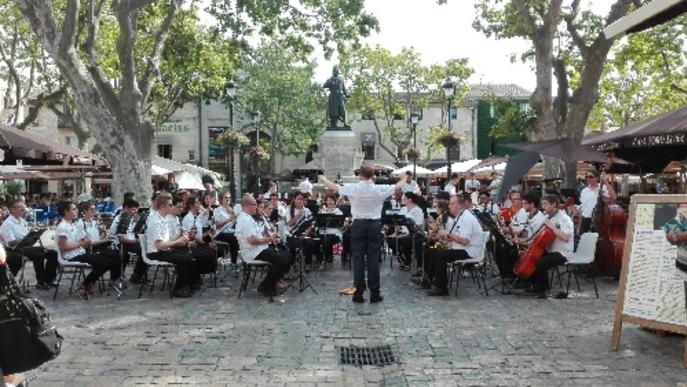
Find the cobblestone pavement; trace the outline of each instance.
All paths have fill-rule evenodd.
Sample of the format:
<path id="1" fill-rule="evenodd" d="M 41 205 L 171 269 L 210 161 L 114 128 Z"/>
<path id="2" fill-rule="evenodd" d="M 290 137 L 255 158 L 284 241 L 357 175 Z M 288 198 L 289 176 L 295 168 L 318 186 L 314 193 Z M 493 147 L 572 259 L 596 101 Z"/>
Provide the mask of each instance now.
<path id="1" fill-rule="evenodd" d="M 590 285 L 562 300 L 543 300 L 499 294 L 481 295 L 469 279 L 463 280 L 457 297 L 431 298 L 409 284 L 408 273 L 389 269 L 387 260 L 382 276 L 384 302 L 377 304 L 353 304 L 348 296 L 339 296 L 337 291 L 350 284 L 351 273 L 337 263 L 326 272 L 314 272 L 309 277 L 318 295 L 307 289 L 302 293 L 293 288 L 271 303 L 257 294 L 254 284 L 239 301 L 235 290 L 239 281 L 230 277 L 217 288 L 209 288 L 191 299 L 171 299 L 159 290 L 138 300 L 137 289 L 128 289 L 122 300 L 103 295 L 84 302 L 63 288 L 55 303 L 45 291 L 38 291 L 54 314 L 54 321 L 66 339 L 62 355 L 33 373 L 35 386 L 226 385 L 292 386 L 433 385 L 687 385 L 687 372 L 681 365 L 682 336 L 657 337 L 654 333 L 626 324 L 618 352 L 608 352 L 617 283 L 600 279 L 600 299 L 595 298 Z M 396 352 L 400 363 L 383 367 L 340 366 L 336 346 L 390 344 Z"/>

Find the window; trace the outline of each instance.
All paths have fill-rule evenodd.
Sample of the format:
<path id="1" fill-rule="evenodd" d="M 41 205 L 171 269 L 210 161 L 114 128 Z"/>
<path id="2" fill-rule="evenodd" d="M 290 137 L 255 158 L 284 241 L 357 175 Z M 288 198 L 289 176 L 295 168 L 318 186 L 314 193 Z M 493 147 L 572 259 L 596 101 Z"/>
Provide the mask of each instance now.
<path id="1" fill-rule="evenodd" d="M 71 145 L 71 136 L 65 136 L 65 144 L 67 145 Z"/>
<path id="2" fill-rule="evenodd" d="M 156 146 L 158 151 L 158 156 L 170 159 L 172 158 L 172 145 L 166 144 L 160 144 Z"/>
<path id="3" fill-rule="evenodd" d="M 373 144 L 371 145 L 362 145 L 362 151 L 364 156 L 364 160 L 374 160 L 375 158 L 375 145 Z"/>
<path id="4" fill-rule="evenodd" d="M 527 112 L 529 108 L 529 104 L 526 102 L 522 102 L 520 103 L 519 104 L 519 108 L 520 112 L 526 113 Z"/>
<path id="5" fill-rule="evenodd" d="M 458 111 L 457 107 L 450 107 L 450 118 L 453 119 L 457 119 L 458 117 Z"/>
<path id="6" fill-rule="evenodd" d="M 194 162 L 195 160 L 195 151 L 191 150 L 189 150 L 188 153 L 188 159 L 190 162 Z"/>
<path id="7" fill-rule="evenodd" d="M 421 120 L 423 119 L 423 109 L 421 108 L 411 108 L 410 111 L 411 115 L 414 113 L 418 115 L 420 121 Z"/>

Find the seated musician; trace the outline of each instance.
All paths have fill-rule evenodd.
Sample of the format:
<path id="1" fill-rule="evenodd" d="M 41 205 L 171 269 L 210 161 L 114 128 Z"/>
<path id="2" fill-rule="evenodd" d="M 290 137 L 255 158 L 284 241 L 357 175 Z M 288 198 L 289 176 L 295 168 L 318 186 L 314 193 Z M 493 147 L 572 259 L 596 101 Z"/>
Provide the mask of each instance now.
<path id="1" fill-rule="evenodd" d="M 312 218 L 311 210 L 305 207 L 305 197 L 303 193 L 298 192 L 293 196 L 293 201 L 286 212 L 286 224 L 290 231 L 290 237 L 287 242 L 292 254 L 290 264 L 295 263 L 297 249 L 300 247 L 304 256 L 306 264 L 312 265 L 312 256 L 319 254 L 320 246 L 319 241 L 312 239 L 309 234 L 308 238 L 298 239 L 297 236 L 304 236 L 302 235 L 294 235 L 298 230 L 300 224 L 308 219 Z M 308 234 L 312 233 L 312 226 L 303 230 L 303 234 Z"/>
<path id="2" fill-rule="evenodd" d="M 526 216 L 523 223 L 521 219 L 515 219 L 511 223 L 510 228 L 515 238 L 526 243 L 526 242 L 530 240 L 542 226 L 545 216 L 540 210 L 540 198 L 536 193 L 530 192 L 525 195 L 522 200 L 523 206 L 522 210 Z"/>
<path id="3" fill-rule="evenodd" d="M 121 258 L 119 251 L 112 249 L 111 244 L 112 241 L 110 237 L 101 235 L 101 233 L 98 222 L 95 218 L 97 211 L 95 205 L 92 201 L 87 201 L 79 204 L 79 210 L 82 217 L 75 222 L 77 229 L 83 230 L 85 239 L 90 240 L 90 248 L 91 252 L 95 252 L 105 256 L 119 263 Z"/>
<path id="4" fill-rule="evenodd" d="M 421 197 L 411 192 L 404 192 L 403 199 L 404 209 L 400 212 L 415 225 L 415 232 L 412 236 L 410 231 L 406 226 L 402 226 L 399 233 L 399 238 L 401 252 L 403 256 L 403 264 L 400 269 L 406 271 L 410 270 L 413 253 L 413 241 L 415 244 L 415 255 L 419 258 L 424 238 L 425 218 L 423 210 L 417 205 Z M 422 266 L 421 260 L 418 260 L 418 267 Z"/>
<path id="5" fill-rule="evenodd" d="M 326 236 L 323 241 L 324 257 L 327 263 L 333 263 L 333 246 L 338 243 L 341 243 L 343 239 L 343 235 L 340 229 L 336 227 L 326 227 L 323 234 Z M 325 197 L 325 204 L 321 213 L 326 214 L 343 216 L 343 212 L 338 208 L 336 206 L 336 195 L 330 194 Z"/>
<path id="6" fill-rule="evenodd" d="M 193 287 L 197 287 L 200 278 L 200 274 L 197 263 L 188 250 L 183 247 L 189 243 L 189 238 L 184 232 L 175 238 L 171 235 L 167 220 L 168 215 L 172 214 L 173 209 L 171 195 L 163 194 L 157 197 L 153 205 L 155 210 L 148 217 L 146 223 L 146 251 L 149 259 L 158 261 L 169 262 L 177 267 L 177 275 L 173 290 L 173 297 L 192 297 Z"/>
<path id="7" fill-rule="evenodd" d="M 497 215 L 499 213 L 499 209 L 498 205 L 492 202 L 490 194 L 488 191 L 483 191 L 479 193 L 478 199 L 478 203 L 473 207 L 473 210 L 478 211 L 485 213 L 489 213 L 492 217 Z"/>
<path id="8" fill-rule="evenodd" d="M 56 277 L 57 271 L 57 253 L 53 250 L 45 249 L 42 247 L 31 247 L 23 248 L 20 252 L 12 250 L 29 232 L 27 225 L 26 217 L 28 213 L 26 207 L 20 199 L 10 201 L 9 206 L 10 216 L 7 217 L 0 227 L 0 234 L 6 249 L 12 258 L 13 269 L 20 270 L 16 267 L 21 265 L 21 257 L 17 266 L 17 256 L 14 254 L 22 254 L 32 261 L 36 275 L 38 289 L 47 289 L 51 287 Z"/>
<path id="9" fill-rule="evenodd" d="M 138 209 L 139 203 L 132 198 L 126 198 L 123 202 L 122 208 L 119 214 L 115 216 L 110 228 L 110 234 L 112 238 L 112 247 L 117 250 L 123 249 L 123 255 L 124 259 L 123 264 L 125 270 L 128 263 L 128 254 L 136 254 L 138 258 L 135 264 L 134 269 L 129 281 L 133 284 L 137 284 L 145 280 L 147 269 L 141 257 L 141 250 L 139 242 L 134 231 L 135 225 L 139 217 Z"/>
<path id="10" fill-rule="evenodd" d="M 216 247 L 212 240 L 212 228 L 204 225 L 209 225 L 214 212 L 211 206 L 212 199 L 204 199 L 204 202 L 208 203 L 208 208 L 203 208 L 195 197 L 189 197 L 186 203 L 186 208 L 188 212 L 181 222 L 182 230 L 189 235 L 189 241 L 187 245 L 193 258 L 196 260 L 198 270 L 200 274 L 206 274 L 215 272 L 216 268 L 217 256 Z M 192 286 L 197 288 L 201 282 L 200 278 Z M 203 198 L 212 198 L 214 194 L 209 194 Z"/>
<path id="11" fill-rule="evenodd" d="M 427 295 L 434 296 L 444 296 L 448 295 L 447 264 L 457 260 L 465 260 L 477 257 L 482 249 L 482 227 L 478 220 L 468 209 L 468 202 L 462 195 L 456 195 L 450 197 L 449 206 L 449 213 L 451 218 L 446 222 L 446 228 L 438 231 L 438 237 L 446 239 L 450 242 L 450 248 L 445 250 L 433 250 L 429 257 L 428 268 L 432 272 L 433 282 L 435 289 L 431 290 Z"/>
<path id="12" fill-rule="evenodd" d="M 88 299 L 92 291 L 92 287 L 99 278 L 109 270 L 112 287 L 120 277 L 120 261 L 118 256 L 110 257 L 97 253 L 88 252 L 87 250 L 91 245 L 91 241 L 86 238 L 84 229 L 77 227 L 76 221 L 78 214 L 78 208 L 72 201 L 63 201 L 58 204 L 58 214 L 62 219 L 57 226 L 55 230 L 55 238 L 57 246 L 62 255 L 63 259 L 73 261 L 88 263 L 91 267 L 91 271 L 77 289 L 77 294 L 83 299 Z"/>
<path id="13" fill-rule="evenodd" d="M 222 196 L 222 205 L 214 209 L 214 222 L 216 230 L 219 232 L 215 238 L 217 240 L 228 244 L 228 249 L 231 256 L 231 262 L 235 265 L 237 262 L 238 253 L 239 249 L 238 242 L 234 234 L 234 229 L 236 218 L 231 201 L 232 197 L 230 192 L 225 192 Z"/>
<path id="14" fill-rule="evenodd" d="M 546 195 L 542 201 L 542 206 L 547 218 L 543 220 L 543 225 L 553 231 L 555 235 L 555 240 L 548 249 L 546 254 L 539 259 L 533 276 L 534 280 L 534 291 L 539 298 L 547 298 L 546 294 L 549 288 L 548 271 L 550 268 L 565 264 L 568 258 L 573 254 L 574 247 L 574 227 L 573 222 L 569 216 L 563 211 L 558 209 L 560 202 L 558 197 L 553 195 Z"/>
<path id="15" fill-rule="evenodd" d="M 258 291 L 265 296 L 273 296 L 277 293 L 275 286 L 289 269 L 289 255 L 268 245 L 279 241 L 277 234 L 273 232 L 264 237 L 264 229 L 260 229 L 257 223 L 253 217 L 257 210 L 257 201 L 250 195 L 245 195 L 241 201 L 242 212 L 238 215 L 235 232 L 242 254 L 242 259 L 247 262 L 258 260 L 271 263 L 268 273 L 258 287 Z"/>

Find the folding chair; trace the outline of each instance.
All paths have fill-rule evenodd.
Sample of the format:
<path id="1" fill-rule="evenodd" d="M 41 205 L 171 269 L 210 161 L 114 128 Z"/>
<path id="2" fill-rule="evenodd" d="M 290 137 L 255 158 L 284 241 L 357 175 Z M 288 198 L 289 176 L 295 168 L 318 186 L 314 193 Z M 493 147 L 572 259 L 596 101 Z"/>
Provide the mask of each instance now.
<path id="1" fill-rule="evenodd" d="M 251 280 L 251 274 L 253 275 L 252 282 L 254 283 L 258 272 L 264 273 L 271 265 L 270 263 L 258 260 L 245 261 L 240 253 L 239 258 L 242 268 L 242 281 L 239 290 L 238 295 L 238 299 L 240 299 L 242 292 L 247 289 L 248 284 Z"/>
<path id="2" fill-rule="evenodd" d="M 176 270 L 176 266 L 170 263 L 166 262 L 149 259 L 146 250 L 146 234 L 138 234 L 139 241 L 141 249 L 141 257 L 144 263 L 148 265 L 150 268 L 154 267 L 155 269 L 153 277 L 150 283 L 150 289 L 149 294 L 153 293 L 156 278 L 159 271 L 161 268 L 163 271 L 163 282 L 161 287 L 161 291 L 164 291 L 166 284 L 169 283 L 169 289 L 170 297 L 172 297 L 173 293 L 174 280 L 177 274 Z M 138 297 L 140 299 L 145 285 L 145 281 L 141 281 L 141 285 Z M 172 269 L 172 273 L 170 277 L 169 271 L 170 267 Z"/>
<path id="3" fill-rule="evenodd" d="M 569 292 L 571 276 L 574 276 L 578 291 L 581 291 L 579 281 L 581 279 L 592 284 L 595 292 L 596 298 L 599 298 L 599 295 L 592 266 L 594 262 L 595 256 L 596 246 L 598 238 L 598 233 L 587 232 L 581 235 L 577 249 L 568 260 L 565 265 L 566 270 L 564 274 L 568 274 L 566 292 Z M 591 279 L 585 278 L 579 276 L 580 270 L 585 268 L 587 269 Z"/>
<path id="4" fill-rule="evenodd" d="M 486 245 L 489 240 L 490 235 L 489 231 L 483 231 L 481 234 L 481 244 L 482 248 L 477 257 L 466 260 L 453 261 L 450 270 L 448 283 L 450 288 L 454 275 L 456 284 L 454 293 L 457 297 L 458 292 L 459 280 L 466 268 L 470 266 L 473 279 L 477 281 L 478 288 L 484 287 L 484 292 L 488 297 L 488 288 L 486 282 L 486 270 L 487 268 L 485 260 L 487 250 Z M 481 279 L 482 285 L 479 284 Z"/>
<path id="5" fill-rule="evenodd" d="M 53 297 L 53 301 L 56 299 L 63 275 L 64 274 L 71 274 L 71 281 L 68 294 L 71 294 L 74 288 L 75 280 L 78 284 L 85 276 L 85 269 L 92 267 L 88 263 L 65 260 L 58 248 L 57 250 L 58 259 L 58 270 L 59 272 L 57 280 L 57 285 Z"/>

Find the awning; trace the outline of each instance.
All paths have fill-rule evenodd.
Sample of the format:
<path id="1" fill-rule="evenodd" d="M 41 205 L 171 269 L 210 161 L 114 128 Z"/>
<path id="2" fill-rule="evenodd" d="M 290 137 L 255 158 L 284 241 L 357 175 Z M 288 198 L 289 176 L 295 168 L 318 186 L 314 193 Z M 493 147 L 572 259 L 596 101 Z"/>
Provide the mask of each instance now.
<path id="1" fill-rule="evenodd" d="M 30 131 L 21 130 L 2 125 L 0 125 L 0 148 L 6 152 L 6 158 L 8 153 L 17 159 L 23 159 L 25 158 L 38 160 L 61 161 L 73 158 L 87 159 L 93 161 L 102 161 L 102 157 L 89 153 L 42 136 Z"/>
<path id="2" fill-rule="evenodd" d="M 451 164 L 451 169 L 452 173 L 465 173 L 478 164 L 482 161 L 478 159 L 472 159 L 474 160 L 469 160 L 458 162 Z M 437 169 L 433 171 L 434 176 L 438 176 L 439 177 L 447 174 L 448 167 L 444 165 L 444 167 Z"/>
<path id="3" fill-rule="evenodd" d="M 621 34 L 641 31 L 663 23 L 676 17 L 687 11 L 687 1 L 683 0 L 654 0 L 650 2 L 611 24 L 604 29 L 604 33 L 607 39 L 611 39 Z"/>
<path id="4" fill-rule="evenodd" d="M 395 170 L 391 172 L 391 176 L 396 177 L 400 177 L 404 175 L 408 171 L 412 173 L 413 171 L 413 166 L 412 164 Z M 426 177 L 434 175 L 434 171 L 428 169 L 420 166 L 416 166 L 416 176 L 421 177 Z"/>

